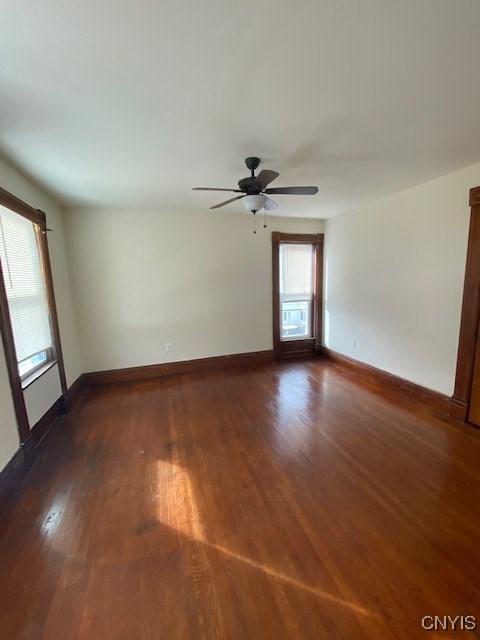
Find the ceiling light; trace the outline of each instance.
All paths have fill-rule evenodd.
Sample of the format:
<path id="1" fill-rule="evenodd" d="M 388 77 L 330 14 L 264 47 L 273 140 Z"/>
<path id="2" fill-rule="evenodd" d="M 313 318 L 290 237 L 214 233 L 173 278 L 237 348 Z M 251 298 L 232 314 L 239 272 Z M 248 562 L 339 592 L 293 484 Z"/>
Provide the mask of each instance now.
<path id="1" fill-rule="evenodd" d="M 245 196 L 242 200 L 243 204 L 248 211 L 253 212 L 257 212 L 261 210 L 264 206 L 266 199 L 265 195 L 261 194 L 256 195 L 249 195 Z"/>

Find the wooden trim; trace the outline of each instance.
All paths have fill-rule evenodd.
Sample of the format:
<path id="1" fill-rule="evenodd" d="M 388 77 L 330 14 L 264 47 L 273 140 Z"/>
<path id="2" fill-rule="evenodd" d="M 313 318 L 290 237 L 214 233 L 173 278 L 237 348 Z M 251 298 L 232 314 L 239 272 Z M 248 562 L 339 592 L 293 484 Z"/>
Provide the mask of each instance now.
<path id="1" fill-rule="evenodd" d="M 470 207 L 477 206 L 475 205 L 480 205 L 480 186 L 476 186 L 478 187 L 471 188 L 469 194 L 469 203 Z"/>
<path id="2" fill-rule="evenodd" d="M 85 374 L 81 374 L 72 384 L 68 389 L 65 395 L 64 394 L 66 408 L 69 410 L 77 401 L 80 397 L 81 393 L 86 386 L 86 378 Z"/>
<path id="3" fill-rule="evenodd" d="M 291 233 L 277 232 L 273 231 L 272 234 L 272 241 L 278 243 L 301 244 L 314 244 L 322 242 L 323 244 L 323 238 L 324 234 L 301 234 Z"/>
<path id="4" fill-rule="evenodd" d="M 314 335 L 315 343 L 314 348 L 316 352 L 323 342 L 323 276 L 324 254 L 324 235 L 320 234 L 315 253 L 315 276 L 314 299 Z"/>
<path id="5" fill-rule="evenodd" d="M 56 420 L 64 413 L 64 403 L 63 396 L 61 396 L 40 419 L 32 428 L 27 439 L 22 446 L 27 455 L 32 452 L 33 449 L 36 449 L 52 427 Z"/>
<path id="6" fill-rule="evenodd" d="M 88 385 L 93 385 L 145 380 L 182 373 L 200 372 L 245 366 L 255 366 L 274 361 L 272 350 L 230 355 L 179 362 L 90 373 L 80 375 L 70 387 L 65 395 L 60 397 L 28 433 L 25 441 L 0 473 L 0 506 L 10 496 L 21 478 L 30 467 L 46 435 L 63 423 L 59 419 L 64 412 L 64 400 L 70 407 L 81 398 Z"/>
<path id="7" fill-rule="evenodd" d="M 272 234 L 272 299 L 273 321 L 273 346 L 275 355 L 278 357 L 281 353 L 280 330 L 280 304 L 279 281 L 279 257 L 280 233 L 274 231 Z"/>
<path id="8" fill-rule="evenodd" d="M 17 197 L 0 187 L 0 204 L 14 212 L 28 219 L 35 224 L 42 225 L 42 217 L 40 212 Z"/>
<path id="9" fill-rule="evenodd" d="M 2 508 L 8 500 L 14 493 L 22 477 L 27 471 L 33 460 L 32 458 L 27 459 L 22 448 L 19 448 L 1 471 L 0 469 L 0 508 Z"/>
<path id="10" fill-rule="evenodd" d="M 13 401 L 20 442 L 24 442 L 27 438 L 29 433 L 29 425 L 21 382 L 17 364 L 17 359 L 7 297 L 4 283 L 2 267 L 0 261 L 0 326 L 3 346 Z"/>
<path id="11" fill-rule="evenodd" d="M 471 189 L 469 200 L 471 211 L 464 285 L 462 307 L 454 396 L 457 402 L 468 405 L 470 397 L 473 374 L 477 335 L 480 313 L 480 186 Z"/>
<path id="12" fill-rule="evenodd" d="M 461 400 L 457 398 L 454 395 L 449 398 L 451 406 L 451 415 L 452 415 L 461 419 L 466 419 L 468 414 L 468 403 Z"/>
<path id="13" fill-rule="evenodd" d="M 84 374 L 84 383 L 92 385 L 135 381 L 152 379 L 169 375 L 184 373 L 203 372 L 230 368 L 247 365 L 251 366 L 264 364 L 273 360 L 273 350 L 227 355 L 183 361 L 117 369 L 88 373 Z"/>
<path id="14" fill-rule="evenodd" d="M 47 434 L 57 426 L 58 420 L 65 411 L 65 401 L 71 406 L 78 401 L 81 396 L 81 392 L 86 388 L 84 373 L 77 378 L 77 379 L 68 389 L 66 396 L 61 396 L 27 434 L 25 440 L 13 456 L 0 473 L 0 505 L 2 505 L 6 498 L 11 494 L 13 489 L 17 485 L 20 478 L 28 469 L 35 458 L 37 451 Z"/>
<path id="15" fill-rule="evenodd" d="M 275 357 L 289 358 L 296 357 L 302 357 L 312 355 L 315 351 L 315 338 L 307 338 L 309 339 L 289 340 L 282 341 L 280 347 L 275 352 Z"/>
<path id="16" fill-rule="evenodd" d="M 273 321 L 273 341 L 275 357 L 294 357 L 312 354 L 322 342 L 322 335 L 323 331 L 322 322 L 323 313 L 322 309 L 323 297 L 323 256 L 324 234 L 293 234 L 273 231 L 272 236 L 272 299 Z M 312 302 L 312 329 L 313 337 L 305 339 L 284 341 L 280 340 L 280 305 L 279 282 L 279 244 L 312 244 L 314 248 L 313 278 L 314 290 Z"/>
<path id="17" fill-rule="evenodd" d="M 58 424 L 58 420 L 61 416 L 63 412 L 63 398 L 60 397 L 29 432 L 27 438 L 2 470 L 0 470 L 0 506 L 2 506 L 13 493 L 16 487 L 24 474 L 28 471 L 36 456 L 38 449 L 49 432 Z"/>
<path id="18" fill-rule="evenodd" d="M 48 360 L 48 361 L 36 369 L 23 379 L 21 379 L 21 384 L 23 392 L 40 378 L 44 376 L 47 372 L 57 364 L 58 364 L 56 360 Z"/>
<path id="19" fill-rule="evenodd" d="M 324 346 L 319 350 L 320 354 L 342 367 L 346 367 L 354 371 L 356 375 L 375 385 L 381 385 L 382 390 L 386 387 L 396 391 L 400 391 L 407 394 L 413 399 L 422 403 L 434 410 L 451 416 L 457 418 L 464 419 L 466 415 L 466 405 L 458 401 L 454 398 L 422 386 L 363 362 L 354 359 L 339 353 Z"/>
<path id="20" fill-rule="evenodd" d="M 64 405 L 67 389 L 54 292 L 53 281 L 48 249 L 46 219 L 45 213 L 32 207 L 4 189 L 0 188 L 0 205 L 30 220 L 34 225 L 43 273 L 47 297 L 52 335 L 52 355 L 58 366 L 63 397 L 62 406 Z M 13 334 L 2 270 L 0 264 L 0 316 L 3 344 L 21 444 L 25 443 L 31 432 L 26 411 L 21 379 L 19 375 Z"/>
<path id="21" fill-rule="evenodd" d="M 46 221 L 46 216 L 44 212 L 37 210 L 41 218 L 40 228 L 37 227 L 37 235 L 43 272 L 48 303 L 50 323 L 51 327 L 53 345 L 52 346 L 54 360 L 56 360 L 58 364 L 60 381 L 63 395 L 67 394 L 67 387 L 63 357 L 57 311 L 49 253 L 48 245 Z"/>

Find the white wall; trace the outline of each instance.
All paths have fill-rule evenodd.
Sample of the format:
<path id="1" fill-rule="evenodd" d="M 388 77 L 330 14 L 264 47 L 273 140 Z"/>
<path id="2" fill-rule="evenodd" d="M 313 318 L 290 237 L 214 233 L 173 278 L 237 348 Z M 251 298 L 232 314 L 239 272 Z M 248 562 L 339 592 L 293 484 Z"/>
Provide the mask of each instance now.
<path id="1" fill-rule="evenodd" d="M 83 371 L 70 288 L 70 279 L 66 258 L 62 211 L 56 203 L 5 162 L 0 159 L 0 185 L 32 206 L 46 211 L 48 225 L 52 230 L 48 238 L 50 255 L 61 337 L 66 371 L 67 384 L 70 385 Z M 6 464 L 18 447 L 19 442 L 18 433 L 3 349 L 0 346 L 0 469 Z M 58 371 L 56 367 L 51 370 L 48 382 L 38 380 L 26 390 L 26 402 L 33 408 L 30 412 L 30 425 L 35 424 L 38 411 L 43 407 L 50 408 L 58 397 Z M 57 376 L 57 382 L 52 382 L 53 376 Z M 34 396 L 34 402 L 29 400 Z"/>
<path id="2" fill-rule="evenodd" d="M 267 349 L 272 348 L 271 271 L 271 231 L 323 232 L 323 221 L 268 217 L 269 229 L 252 235 L 249 215 L 227 212 L 184 214 L 137 211 L 71 210 L 63 215 L 58 206 L 5 163 L 0 163 L 0 184 L 31 204 L 46 211 L 50 228 L 49 243 L 68 385 L 83 372 Z M 468 188 L 480 184 L 480 165 L 476 165 L 331 219 L 326 223 L 325 308 L 325 342 L 330 348 L 446 394 L 453 392 L 469 219 Z M 17 448 L 18 439 L 4 359 L 0 351 L 0 465 L 4 464 Z M 59 390 L 53 382 L 43 395 L 31 390 L 30 416 L 33 421 Z M 64 240 L 64 224 L 72 282 L 75 287 L 77 317 L 73 309 Z M 166 343 L 172 344 L 172 352 L 165 351 Z"/>
<path id="3" fill-rule="evenodd" d="M 62 394 L 60 379 L 57 365 L 54 365 L 43 375 L 30 385 L 24 391 L 24 398 L 28 420 L 30 425 L 35 425 L 50 408 L 55 400 L 59 398 Z"/>
<path id="4" fill-rule="evenodd" d="M 0 345 L 0 470 L 5 466 L 17 449 L 19 445 L 19 440 L 15 414 L 6 364 L 2 347 Z"/>
<path id="5" fill-rule="evenodd" d="M 400 193 L 373 204 L 328 220 L 326 232 L 326 267 L 325 344 L 334 350 L 450 396 L 453 392 L 456 363 L 469 222 L 468 189 L 480 184 L 480 165 L 475 165 Z"/>
<path id="6" fill-rule="evenodd" d="M 271 231 L 318 233 L 323 230 L 322 220 L 268 218 L 269 229 L 260 228 L 254 237 L 249 215 L 230 212 L 199 212 L 195 214 L 169 214 L 159 212 L 74 210 L 66 212 L 67 237 L 79 315 L 81 342 L 87 371 L 101 370 L 270 349 L 272 345 Z M 164 348 L 167 342 L 173 345 L 171 353 Z"/>

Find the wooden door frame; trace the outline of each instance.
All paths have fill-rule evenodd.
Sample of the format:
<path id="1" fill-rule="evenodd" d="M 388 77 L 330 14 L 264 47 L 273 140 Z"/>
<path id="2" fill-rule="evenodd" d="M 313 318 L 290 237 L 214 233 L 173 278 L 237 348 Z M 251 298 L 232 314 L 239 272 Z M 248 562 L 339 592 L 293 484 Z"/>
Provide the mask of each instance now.
<path id="1" fill-rule="evenodd" d="M 322 306 L 323 290 L 323 256 L 324 234 L 296 234 L 277 232 L 273 231 L 272 236 L 272 275 L 273 339 L 274 353 L 275 357 L 289 357 L 305 355 L 321 351 L 323 326 L 322 320 L 323 314 Z M 312 244 L 314 249 L 313 274 L 313 285 L 312 319 L 313 337 L 305 339 L 284 341 L 280 340 L 280 304 L 279 281 L 279 250 L 280 244 Z"/>
<path id="2" fill-rule="evenodd" d="M 43 211 L 37 210 L 4 189 L 0 187 L 0 204 L 11 211 L 26 218 L 34 224 L 47 296 L 52 338 L 52 348 L 53 358 L 58 367 L 62 393 L 62 409 L 66 408 L 66 395 L 67 389 L 57 312 L 54 293 L 53 281 L 48 249 L 46 216 Z M 19 374 L 13 333 L 2 269 L 0 263 L 0 326 L 5 357 L 21 446 L 29 438 L 33 425 L 29 425 L 24 396 L 24 391 Z"/>
<path id="3" fill-rule="evenodd" d="M 463 407 L 467 416 L 470 399 L 475 359 L 475 352 L 480 314 L 480 185 L 471 189 L 469 195 L 469 204 L 471 209 L 463 297 L 455 385 L 453 399 L 457 404 Z"/>

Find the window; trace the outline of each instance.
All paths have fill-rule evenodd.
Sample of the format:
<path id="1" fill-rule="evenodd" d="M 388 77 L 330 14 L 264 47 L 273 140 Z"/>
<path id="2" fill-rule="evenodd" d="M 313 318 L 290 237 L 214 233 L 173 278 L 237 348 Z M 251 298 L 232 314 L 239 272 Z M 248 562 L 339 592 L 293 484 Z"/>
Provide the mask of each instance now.
<path id="1" fill-rule="evenodd" d="M 311 244 L 291 244 L 281 243 L 279 248 L 280 298 L 281 321 L 280 332 L 280 340 L 306 338 L 312 338 L 312 333 L 313 267 L 313 249 Z"/>
<path id="2" fill-rule="evenodd" d="M 12 330 L 19 376 L 22 380 L 53 359 L 53 343 L 50 322 L 50 317 L 39 246 L 39 233 L 38 226 L 28 219 L 0 205 L 0 255 L 5 291 Z"/>
<path id="3" fill-rule="evenodd" d="M 273 335 L 274 351 L 277 356 L 303 354 L 315 351 L 321 347 L 322 333 L 322 300 L 323 234 L 291 234 L 272 232 L 273 314 Z"/>

